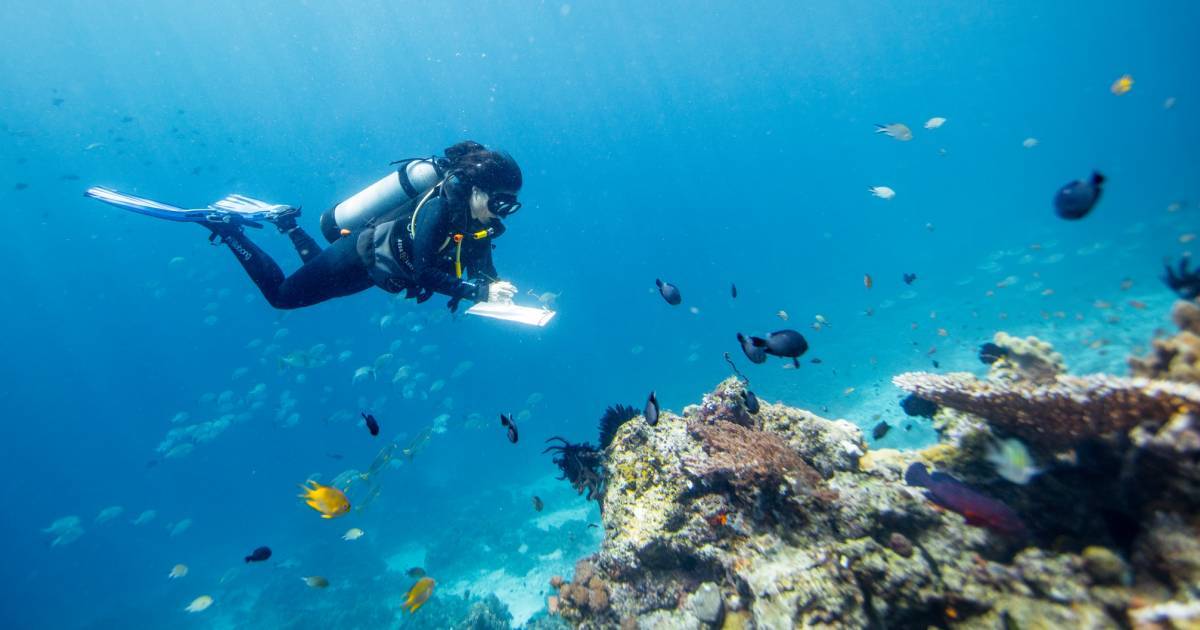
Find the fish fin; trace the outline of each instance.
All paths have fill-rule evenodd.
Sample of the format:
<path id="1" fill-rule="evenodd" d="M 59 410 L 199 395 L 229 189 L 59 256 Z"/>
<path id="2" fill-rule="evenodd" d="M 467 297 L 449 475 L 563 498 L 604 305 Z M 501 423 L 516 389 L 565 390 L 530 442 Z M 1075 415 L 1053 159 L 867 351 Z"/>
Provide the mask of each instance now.
<path id="1" fill-rule="evenodd" d="M 793 357 L 793 361 L 795 369 L 800 367 L 800 363 L 798 359 L 799 358 Z"/>
<path id="2" fill-rule="evenodd" d="M 1104 175 L 1097 171 L 1093 171 L 1091 180 L 1094 185 L 1098 185 L 1103 183 L 1106 179 Z"/>
<path id="3" fill-rule="evenodd" d="M 763 348 L 767 347 L 767 343 L 765 339 L 758 337 L 752 336 L 749 338 L 752 346 L 758 348 Z"/>

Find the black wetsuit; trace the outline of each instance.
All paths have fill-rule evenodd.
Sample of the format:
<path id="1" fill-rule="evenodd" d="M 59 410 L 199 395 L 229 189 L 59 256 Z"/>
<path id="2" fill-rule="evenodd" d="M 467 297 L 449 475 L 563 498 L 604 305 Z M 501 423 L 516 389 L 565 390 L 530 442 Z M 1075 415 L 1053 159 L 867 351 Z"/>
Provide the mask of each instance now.
<path id="1" fill-rule="evenodd" d="M 322 250 L 315 240 L 298 226 L 287 231 L 304 264 L 292 275 L 285 277 L 279 266 L 240 229 L 214 229 L 215 234 L 226 244 L 270 304 L 279 309 L 301 308 L 377 286 L 394 293 L 403 291 L 423 301 L 435 292 L 450 296 L 452 309 L 463 299 L 486 301 L 488 284 L 496 275 L 491 253 L 491 238 L 504 231 L 497 221 L 488 237 L 476 240 L 470 234 L 485 227 L 467 219 L 465 209 L 454 211 L 442 196 L 429 199 L 417 214 L 415 240 L 408 235 L 409 217 L 379 224 L 341 238 Z M 456 246 L 452 238 L 455 233 L 464 234 L 461 257 L 462 266 L 471 281 L 465 281 L 455 275 Z"/>

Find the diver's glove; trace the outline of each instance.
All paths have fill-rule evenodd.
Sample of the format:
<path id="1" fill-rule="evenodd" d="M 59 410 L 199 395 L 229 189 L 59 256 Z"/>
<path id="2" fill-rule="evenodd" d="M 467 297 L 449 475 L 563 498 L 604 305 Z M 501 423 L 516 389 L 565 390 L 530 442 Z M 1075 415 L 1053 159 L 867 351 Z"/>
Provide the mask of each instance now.
<path id="1" fill-rule="evenodd" d="M 492 303 L 511 303 L 513 297 L 517 292 L 517 287 L 511 283 L 504 281 L 496 281 L 487 284 L 487 302 Z"/>

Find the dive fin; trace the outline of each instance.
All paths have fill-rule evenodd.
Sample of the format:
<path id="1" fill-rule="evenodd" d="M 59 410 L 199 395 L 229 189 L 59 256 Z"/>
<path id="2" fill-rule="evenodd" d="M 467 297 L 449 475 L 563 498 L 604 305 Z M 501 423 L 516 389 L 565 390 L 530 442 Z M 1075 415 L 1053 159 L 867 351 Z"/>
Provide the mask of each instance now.
<path id="1" fill-rule="evenodd" d="M 85 196 L 96 199 L 123 209 L 157 218 L 181 222 L 220 223 L 242 226 L 262 227 L 261 222 L 269 220 L 276 215 L 287 211 L 291 207 L 280 204 L 271 204 L 240 195 L 231 195 L 204 208 L 192 209 L 183 208 L 160 202 L 123 193 L 103 187 L 92 187 L 85 192 Z"/>

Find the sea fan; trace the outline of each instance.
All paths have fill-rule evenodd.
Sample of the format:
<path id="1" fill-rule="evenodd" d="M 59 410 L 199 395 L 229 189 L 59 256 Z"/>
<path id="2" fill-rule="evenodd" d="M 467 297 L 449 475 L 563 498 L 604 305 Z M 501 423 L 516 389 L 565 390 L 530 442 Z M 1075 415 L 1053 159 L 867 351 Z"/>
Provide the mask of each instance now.
<path id="1" fill-rule="evenodd" d="M 607 408 L 599 423 L 599 442 L 602 449 L 610 446 L 619 427 L 631 419 L 639 415 L 638 411 L 632 407 L 625 405 L 617 404 Z"/>

